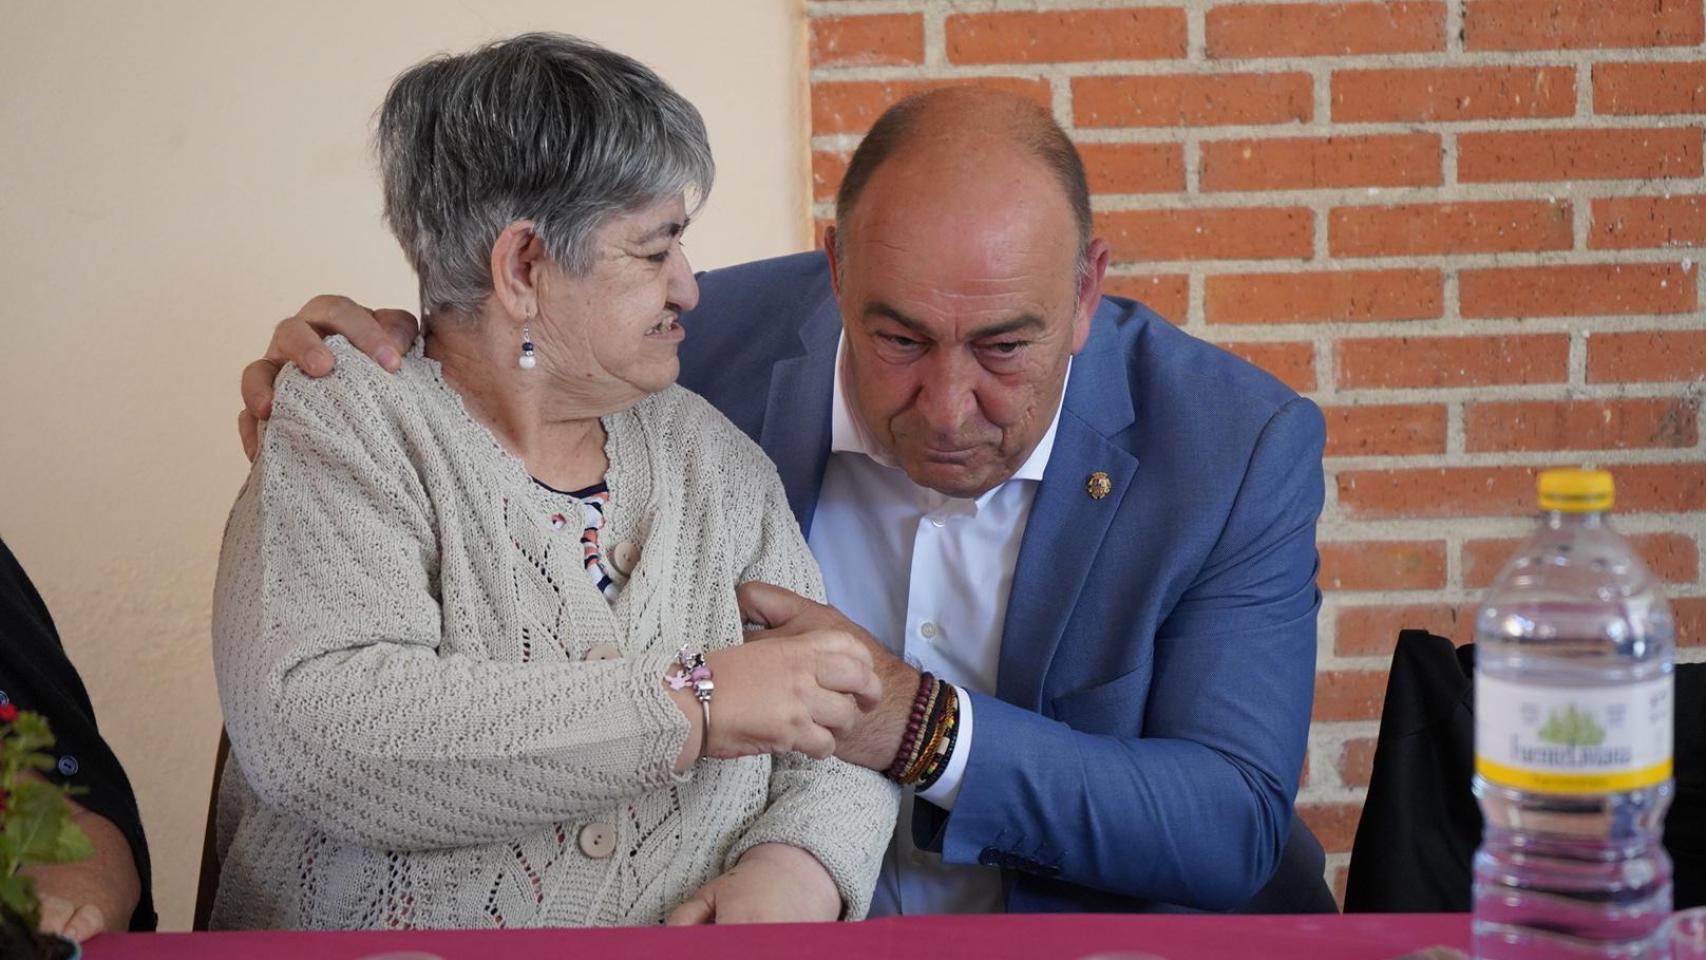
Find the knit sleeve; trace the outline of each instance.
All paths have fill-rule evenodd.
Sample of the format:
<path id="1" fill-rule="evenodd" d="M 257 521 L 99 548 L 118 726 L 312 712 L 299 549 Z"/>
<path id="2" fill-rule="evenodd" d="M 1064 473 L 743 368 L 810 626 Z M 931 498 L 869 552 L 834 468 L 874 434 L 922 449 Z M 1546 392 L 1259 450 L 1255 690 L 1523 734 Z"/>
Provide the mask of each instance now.
<path id="1" fill-rule="evenodd" d="M 834 879 L 843 900 L 843 919 L 861 919 L 867 914 L 881 863 L 897 818 L 898 788 L 878 773 L 834 759 L 816 760 L 792 753 L 774 757 L 767 809 L 732 847 L 724 868 L 732 867 L 747 850 L 762 843 L 784 843 L 811 852 Z M 773 467 L 766 461 L 759 473 L 768 479 L 754 557 L 740 581 L 760 580 L 781 586 L 814 600 L 823 601 L 822 577 L 800 532 Z"/>
<path id="2" fill-rule="evenodd" d="M 406 450 L 382 405 L 336 381 L 347 364 L 336 375 L 313 384 L 290 372 L 281 383 L 258 459 L 227 524 L 214 602 L 214 663 L 235 760 L 258 798 L 341 840 L 387 849 L 430 849 L 506 840 L 542 824 L 571 819 L 669 784 L 689 726 L 660 683 L 668 657 L 568 663 L 511 663 L 441 652 L 440 599 L 436 575 L 441 525 L 419 476 L 421 451 Z M 490 536 L 494 531 L 456 531 L 457 535 Z"/>

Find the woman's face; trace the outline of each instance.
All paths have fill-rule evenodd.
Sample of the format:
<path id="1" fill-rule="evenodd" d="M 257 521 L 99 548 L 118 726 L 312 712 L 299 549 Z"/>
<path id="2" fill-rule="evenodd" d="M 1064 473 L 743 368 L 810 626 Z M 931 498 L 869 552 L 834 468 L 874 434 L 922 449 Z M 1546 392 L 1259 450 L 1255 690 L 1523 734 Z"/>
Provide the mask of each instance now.
<path id="1" fill-rule="evenodd" d="M 576 396 L 596 401 L 614 411 L 671 385 L 679 374 L 677 351 L 684 334 L 678 316 L 698 303 L 698 287 L 682 248 L 681 237 L 688 220 L 681 196 L 643 209 L 610 217 L 593 235 L 594 256 L 589 271 L 575 277 L 548 263 L 539 283 L 539 314 L 530 331 L 541 359 L 540 367 Z"/>

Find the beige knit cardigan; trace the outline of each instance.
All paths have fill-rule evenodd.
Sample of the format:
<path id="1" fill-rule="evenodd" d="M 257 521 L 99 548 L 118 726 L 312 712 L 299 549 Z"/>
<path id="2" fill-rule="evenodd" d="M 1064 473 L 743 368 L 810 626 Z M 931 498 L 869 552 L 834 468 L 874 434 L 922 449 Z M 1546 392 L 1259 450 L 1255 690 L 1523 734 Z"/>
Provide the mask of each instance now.
<path id="1" fill-rule="evenodd" d="M 233 757 L 221 786 L 217 820 L 222 871 L 212 922 L 219 928 L 426 928 L 654 923 L 756 843 L 783 842 L 811 851 L 835 879 L 850 918 L 864 915 L 895 817 L 897 792 L 875 772 L 788 755 L 701 761 L 685 776 L 672 772 L 690 727 L 659 680 L 683 643 L 724 648 L 743 639 L 734 586 L 758 578 L 819 598 L 823 586 L 772 465 L 759 448 L 698 396 L 672 387 L 606 419 L 610 498 L 601 539 L 608 552 L 639 556 L 612 604 L 583 571 L 579 518 L 472 419 L 419 342 L 392 376 L 338 338 L 336 373 L 317 381 L 286 368 L 257 459 L 227 524 L 214 599 L 213 655 Z"/>

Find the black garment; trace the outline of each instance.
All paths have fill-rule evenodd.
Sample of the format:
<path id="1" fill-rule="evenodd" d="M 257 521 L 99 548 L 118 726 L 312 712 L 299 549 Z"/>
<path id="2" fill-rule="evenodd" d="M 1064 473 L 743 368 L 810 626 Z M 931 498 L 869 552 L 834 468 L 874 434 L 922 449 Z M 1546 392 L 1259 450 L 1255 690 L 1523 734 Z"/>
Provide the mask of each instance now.
<path id="1" fill-rule="evenodd" d="M 1354 842 L 1345 898 L 1345 912 L 1468 912 L 1471 908 L 1471 860 L 1481 837 L 1482 819 L 1471 790 L 1474 734 L 1473 707 L 1474 645 L 1454 649 L 1450 641 L 1416 629 L 1401 633 L 1393 659 L 1368 793 Z M 1677 910 L 1706 904 L 1706 664 L 1680 664 L 1676 667 L 1675 718 L 1675 794 L 1665 822 L 1664 843 L 1674 862 L 1673 902 Z"/>
<path id="2" fill-rule="evenodd" d="M 56 742 L 52 750 L 58 761 L 56 769 L 43 772 L 48 779 L 82 788 L 76 802 L 111 821 L 129 842 L 141 884 L 141 897 L 128 925 L 130 930 L 153 930 L 158 923 L 151 895 L 149 856 L 133 791 L 116 757 L 100 736 L 90 700 L 79 677 L 66 655 L 44 602 L 4 542 L 0 540 L 0 701 L 42 714 L 50 723 Z"/>

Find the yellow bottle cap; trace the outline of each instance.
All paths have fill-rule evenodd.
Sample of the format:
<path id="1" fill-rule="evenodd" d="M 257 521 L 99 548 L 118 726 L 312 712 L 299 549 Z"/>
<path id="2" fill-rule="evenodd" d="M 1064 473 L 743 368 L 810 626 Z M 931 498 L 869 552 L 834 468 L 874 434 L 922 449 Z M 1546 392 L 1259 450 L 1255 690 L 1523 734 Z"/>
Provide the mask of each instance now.
<path id="1" fill-rule="evenodd" d="M 1604 470 L 1570 469 L 1554 469 L 1541 472 L 1538 478 L 1539 506 L 1541 510 L 1574 513 L 1607 511 L 1612 507 L 1614 500 L 1614 485 L 1612 475 Z"/>

